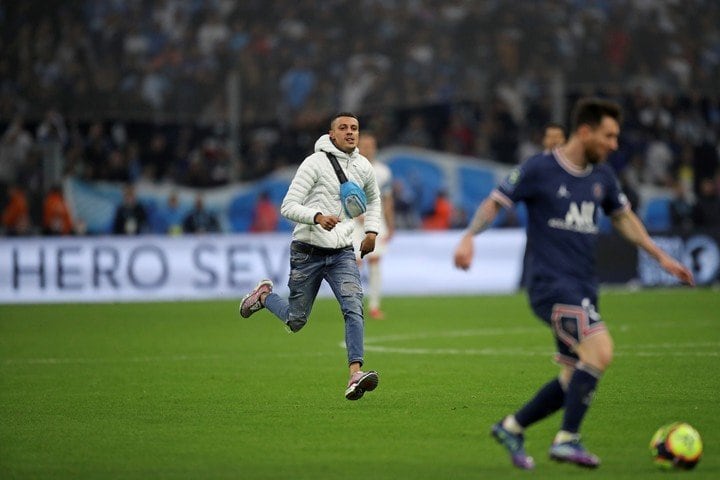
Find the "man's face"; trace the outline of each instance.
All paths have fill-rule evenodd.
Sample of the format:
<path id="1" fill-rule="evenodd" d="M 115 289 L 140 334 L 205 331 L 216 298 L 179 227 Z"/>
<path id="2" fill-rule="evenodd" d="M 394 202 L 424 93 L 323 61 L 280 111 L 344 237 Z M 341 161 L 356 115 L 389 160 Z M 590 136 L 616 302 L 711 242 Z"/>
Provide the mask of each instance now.
<path id="1" fill-rule="evenodd" d="M 600 124 L 597 128 L 593 129 L 589 126 L 582 126 L 581 138 L 585 147 L 585 156 L 589 163 L 595 164 L 605 161 L 610 153 L 618 149 L 618 139 L 620 130 L 618 122 L 614 119 L 606 116 L 602 120 Z"/>
<path id="2" fill-rule="evenodd" d="M 545 129 L 544 136 L 542 142 L 544 150 L 550 150 L 565 143 L 566 140 L 564 132 L 561 128 L 553 127 L 549 127 Z"/>
<path id="3" fill-rule="evenodd" d="M 341 116 L 335 119 L 332 124 L 329 133 L 329 135 L 334 144 L 342 151 L 346 153 L 351 153 L 357 145 L 359 134 L 359 125 L 358 120 L 352 117 Z"/>
<path id="4" fill-rule="evenodd" d="M 377 150 L 377 142 L 375 137 L 371 135 L 361 135 L 358 143 L 358 147 L 360 151 L 360 153 L 371 161 L 375 158 Z"/>

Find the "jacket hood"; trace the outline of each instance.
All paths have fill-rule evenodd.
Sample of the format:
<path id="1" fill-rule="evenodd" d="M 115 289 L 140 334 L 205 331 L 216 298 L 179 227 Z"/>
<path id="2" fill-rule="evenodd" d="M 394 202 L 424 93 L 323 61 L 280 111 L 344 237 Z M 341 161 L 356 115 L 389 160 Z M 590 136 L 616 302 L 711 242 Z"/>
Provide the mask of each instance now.
<path id="1" fill-rule="evenodd" d="M 328 152 L 333 154 L 337 156 L 342 156 L 353 157 L 358 151 L 356 146 L 351 154 L 347 154 L 338 149 L 333 143 L 330 138 L 328 134 L 323 134 L 316 142 L 314 148 L 314 152 Z"/>

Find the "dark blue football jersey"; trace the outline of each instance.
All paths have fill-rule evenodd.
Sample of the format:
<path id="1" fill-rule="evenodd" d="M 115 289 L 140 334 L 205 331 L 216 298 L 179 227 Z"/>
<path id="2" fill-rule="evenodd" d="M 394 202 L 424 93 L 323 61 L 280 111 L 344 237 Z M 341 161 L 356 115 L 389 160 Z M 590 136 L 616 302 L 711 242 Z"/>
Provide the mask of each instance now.
<path id="1" fill-rule="evenodd" d="M 527 237 L 528 263 L 528 289 L 533 304 L 543 297 L 552 297 L 552 293 L 568 288 L 572 290 L 585 291 L 589 294 L 597 290 L 597 280 L 595 270 L 595 251 L 599 231 L 600 209 L 610 216 L 628 208 L 629 204 L 620 187 L 614 172 L 604 163 L 587 166 L 583 171 L 564 158 L 558 149 L 552 152 L 535 155 L 510 173 L 505 179 L 491 194 L 492 198 L 504 206 L 509 207 L 518 202 L 525 202 L 528 213 Z"/>

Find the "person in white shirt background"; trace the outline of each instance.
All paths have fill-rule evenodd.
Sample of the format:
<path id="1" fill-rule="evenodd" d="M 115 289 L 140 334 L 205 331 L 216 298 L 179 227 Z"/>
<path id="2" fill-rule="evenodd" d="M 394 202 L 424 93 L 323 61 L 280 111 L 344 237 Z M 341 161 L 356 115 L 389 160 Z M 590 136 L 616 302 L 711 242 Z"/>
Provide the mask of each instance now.
<path id="1" fill-rule="evenodd" d="M 392 173 L 389 167 L 376 158 L 378 148 L 376 136 L 371 132 L 363 132 L 360 136 L 358 146 L 360 153 L 372 163 L 382 200 L 382 210 L 380 220 L 380 225 L 374 251 L 363 257 L 367 259 L 368 289 L 367 295 L 368 299 L 369 316 L 374 319 L 385 319 L 385 313 L 381 310 L 382 290 L 382 283 L 381 260 L 394 233 L 394 211 Z M 358 260 L 361 267 L 360 245 L 363 239 L 365 215 L 355 218 L 354 244 Z"/>

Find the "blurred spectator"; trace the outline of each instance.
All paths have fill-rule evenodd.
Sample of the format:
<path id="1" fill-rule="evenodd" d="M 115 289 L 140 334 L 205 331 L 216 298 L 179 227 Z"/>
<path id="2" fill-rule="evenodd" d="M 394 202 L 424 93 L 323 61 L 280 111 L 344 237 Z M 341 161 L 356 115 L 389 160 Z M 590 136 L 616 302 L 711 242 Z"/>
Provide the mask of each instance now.
<path id="1" fill-rule="evenodd" d="M 516 122 L 506 103 L 502 100 L 496 99 L 493 105 L 489 120 L 490 138 L 490 146 L 492 154 L 495 160 L 502 163 L 511 164 L 517 163 L 516 153 L 519 145 L 519 126 Z"/>
<path id="2" fill-rule="evenodd" d="M 534 130 L 526 133 L 522 137 L 517 150 L 517 159 L 518 163 L 522 163 L 529 158 L 539 153 L 543 150 L 542 146 L 543 138 L 542 132 Z"/>
<path id="3" fill-rule="evenodd" d="M 101 178 L 108 181 L 126 183 L 131 181 L 130 167 L 125 153 L 119 149 L 112 149 L 109 153 L 105 164 L 102 168 Z"/>
<path id="4" fill-rule="evenodd" d="M 397 143 L 408 146 L 423 148 L 431 148 L 433 143 L 430 134 L 427 129 L 425 118 L 419 114 L 414 114 L 409 120 L 405 128 L 400 131 L 397 139 Z"/>
<path id="5" fill-rule="evenodd" d="M 24 125 L 24 120 L 19 117 L 15 117 L 9 125 L 0 139 L 0 189 L 5 185 L 10 185 L 15 183 L 18 179 L 18 174 L 22 167 L 33 145 L 33 138 Z"/>
<path id="6" fill-rule="evenodd" d="M 692 145 L 686 142 L 682 146 L 676 161 L 671 165 L 669 174 L 672 178 L 673 184 L 673 189 L 680 188 L 687 201 L 692 205 L 695 201 L 695 185 L 694 180 L 695 176 L 694 163 L 694 149 Z"/>
<path id="7" fill-rule="evenodd" d="M 316 81 L 316 73 L 308 64 L 306 58 L 300 57 L 294 57 L 293 63 L 283 75 L 280 80 L 280 87 L 282 94 L 282 102 L 288 113 L 297 114 L 304 106 L 315 87 Z"/>
<path id="8" fill-rule="evenodd" d="M 196 188 L 205 188 L 215 186 L 224 185 L 230 181 L 231 163 L 230 153 L 221 143 L 219 138 L 213 136 L 209 136 L 202 141 L 202 144 L 190 152 L 182 184 Z"/>
<path id="9" fill-rule="evenodd" d="M 692 203 L 688 201 L 687 191 L 681 182 L 676 182 L 673 187 L 673 195 L 669 203 L 670 217 L 672 226 L 684 231 L 689 231 L 694 227 L 693 212 L 693 207 Z"/>
<path id="10" fill-rule="evenodd" d="M 670 147 L 669 142 L 669 137 L 661 130 L 657 130 L 656 135 L 648 144 L 645 153 L 643 181 L 656 186 L 669 187 L 672 183 L 670 176 L 670 170 L 671 166 L 675 160 L 673 151 Z"/>
<path id="11" fill-rule="evenodd" d="M 720 195 L 718 195 L 717 186 L 713 179 L 709 178 L 703 178 L 700 184 L 700 187 L 692 213 L 695 226 L 702 227 L 720 227 Z"/>
<path id="12" fill-rule="evenodd" d="M 703 183 L 705 179 L 715 179 L 720 171 L 720 143 L 716 140 L 712 141 L 712 135 L 708 133 L 698 146 L 697 145 L 694 151 L 693 165 L 694 177 L 694 190 L 696 195 L 700 195 Z M 720 138 L 720 130 L 717 137 Z"/>
<path id="13" fill-rule="evenodd" d="M 112 233 L 118 235 L 138 235 L 147 231 L 148 225 L 148 216 L 146 210 L 138 201 L 136 196 L 135 187 L 130 184 L 126 184 L 123 190 L 123 200 L 116 210 L 112 229 Z"/>
<path id="14" fill-rule="evenodd" d="M 259 196 L 253 214 L 253 220 L 250 228 L 250 232 L 271 232 L 276 230 L 278 225 L 279 219 L 278 208 L 271 202 L 268 192 L 262 192 Z"/>
<path id="15" fill-rule="evenodd" d="M 183 221 L 186 214 L 185 210 L 180 205 L 177 192 L 172 191 L 168 196 L 167 203 L 158 208 L 153 223 L 153 231 L 157 233 L 172 235 L 180 235 L 183 231 Z"/>
<path id="16" fill-rule="evenodd" d="M 69 235 L 73 233 L 73 222 L 60 185 L 53 185 L 49 190 L 43 202 L 43 210 L 42 227 L 44 235 Z"/>
<path id="17" fill-rule="evenodd" d="M 168 173 L 173 162 L 172 153 L 165 134 L 156 131 L 151 138 L 146 153 L 141 157 L 141 161 L 143 168 L 143 176 L 156 181 L 160 181 L 164 179 Z"/>
<path id="18" fill-rule="evenodd" d="M 438 192 L 434 205 L 433 213 L 423 219 L 422 225 L 424 230 L 446 230 L 451 227 L 453 219 L 453 206 L 444 190 Z"/>
<path id="19" fill-rule="evenodd" d="M 58 110 L 51 109 L 46 112 L 41 123 L 38 126 L 36 130 L 36 140 L 41 143 L 52 142 L 57 142 L 64 147 L 69 142 L 69 133 L 62 115 Z"/>
<path id="20" fill-rule="evenodd" d="M 87 135 L 85 141 L 83 156 L 86 168 L 87 175 L 90 179 L 101 180 L 105 172 L 106 162 L 112 147 L 110 139 L 107 135 L 102 122 L 96 121 L 89 126 Z"/>
<path id="21" fill-rule="evenodd" d="M 395 225 L 397 229 L 415 229 L 419 227 L 420 223 L 420 217 L 415 197 L 411 189 L 407 187 L 404 181 L 396 179 L 393 183 L 393 195 L 395 211 Z"/>
<path id="22" fill-rule="evenodd" d="M 549 123 L 544 128 L 544 132 L 542 140 L 542 146 L 544 151 L 548 152 L 557 147 L 563 145 L 566 141 L 566 136 L 564 127 L 560 124 L 556 123 Z"/>
<path id="23" fill-rule="evenodd" d="M 26 194 L 22 186 L 16 185 L 9 188 L 9 200 L 2 212 L 2 225 L 5 234 L 9 236 L 21 236 L 31 234 L 32 223 L 30 216 L 30 212 Z"/>
<path id="24" fill-rule="evenodd" d="M 204 202 L 202 195 L 198 194 L 195 199 L 194 208 L 188 213 L 183 222 L 183 231 L 186 233 L 204 233 L 219 232 L 220 230 L 219 223 L 216 217 L 205 209 Z"/>
<path id="25" fill-rule="evenodd" d="M 474 138 L 473 129 L 468 124 L 462 114 L 457 112 L 453 112 L 450 117 L 449 123 L 442 135 L 443 150 L 451 153 L 455 153 L 461 155 L 471 155 L 474 151 Z"/>

